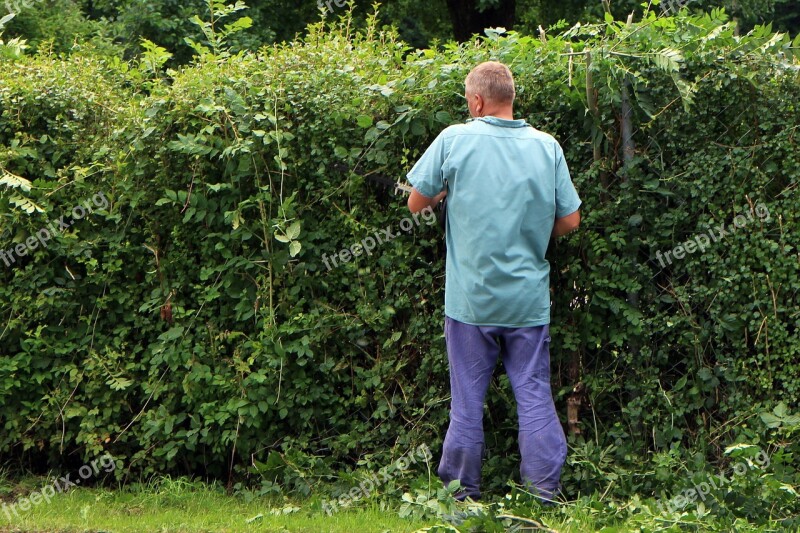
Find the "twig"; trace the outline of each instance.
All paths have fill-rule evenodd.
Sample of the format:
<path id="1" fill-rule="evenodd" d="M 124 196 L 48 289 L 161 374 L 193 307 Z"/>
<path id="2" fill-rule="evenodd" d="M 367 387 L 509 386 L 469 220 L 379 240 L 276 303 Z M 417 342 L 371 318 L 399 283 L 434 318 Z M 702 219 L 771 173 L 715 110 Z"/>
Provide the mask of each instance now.
<path id="1" fill-rule="evenodd" d="M 557 530 L 552 529 L 543 525 L 535 520 L 514 515 L 506 514 L 496 515 L 496 518 L 501 519 L 508 519 L 520 521 L 531 525 L 539 529 L 552 533 L 558 533 Z"/>

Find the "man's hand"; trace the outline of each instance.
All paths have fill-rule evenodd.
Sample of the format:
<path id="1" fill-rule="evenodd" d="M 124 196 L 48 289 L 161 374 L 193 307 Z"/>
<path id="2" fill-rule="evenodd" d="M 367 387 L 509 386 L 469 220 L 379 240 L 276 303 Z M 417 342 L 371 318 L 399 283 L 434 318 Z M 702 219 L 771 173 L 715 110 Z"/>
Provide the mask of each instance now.
<path id="1" fill-rule="evenodd" d="M 446 197 L 447 191 L 445 190 L 432 198 L 424 196 L 414 188 L 409 196 L 408 205 L 409 210 L 413 213 L 417 213 L 427 208 L 436 206 L 440 201 Z"/>
<path id="2" fill-rule="evenodd" d="M 553 228 L 552 237 L 556 238 L 566 234 L 578 228 L 581 219 L 580 216 L 580 211 L 576 211 L 566 216 L 556 219 Z"/>

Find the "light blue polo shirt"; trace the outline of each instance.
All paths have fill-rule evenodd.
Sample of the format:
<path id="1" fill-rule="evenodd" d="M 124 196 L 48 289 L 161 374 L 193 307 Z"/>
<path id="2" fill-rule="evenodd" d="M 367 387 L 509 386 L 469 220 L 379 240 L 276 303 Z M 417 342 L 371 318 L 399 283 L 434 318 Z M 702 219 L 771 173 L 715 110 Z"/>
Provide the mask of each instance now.
<path id="1" fill-rule="evenodd" d="M 522 120 L 507 120 L 489 116 L 446 128 L 439 135 L 408 174 L 409 181 L 418 192 L 427 197 L 433 197 L 447 187 L 446 263 L 445 315 L 466 324 L 512 327 L 528 327 L 550 324 L 549 264 L 545 256 L 555 219 L 576 212 L 582 204 L 570 177 L 561 146 L 553 137 L 535 129 Z"/>

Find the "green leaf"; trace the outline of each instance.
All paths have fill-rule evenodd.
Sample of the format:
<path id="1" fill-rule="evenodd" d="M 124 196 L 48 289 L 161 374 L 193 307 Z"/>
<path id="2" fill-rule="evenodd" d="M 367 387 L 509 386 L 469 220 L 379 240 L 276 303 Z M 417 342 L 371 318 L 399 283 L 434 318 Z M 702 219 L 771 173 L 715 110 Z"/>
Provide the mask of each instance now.
<path id="1" fill-rule="evenodd" d="M 253 20 L 247 16 L 243 16 L 234 22 L 226 25 L 225 27 L 226 33 L 233 33 L 244 30 L 250 28 L 253 24 Z"/>
<path id="2" fill-rule="evenodd" d="M 245 522 L 246 524 L 250 524 L 258 520 L 262 519 L 264 515 L 260 513 L 250 518 L 245 520 Z"/>
<path id="3" fill-rule="evenodd" d="M 163 333 L 159 336 L 159 339 L 166 342 L 173 341 L 177 339 L 181 338 L 184 333 L 185 328 L 181 326 L 174 326 L 167 331 Z"/>
<path id="4" fill-rule="evenodd" d="M 760 416 L 761 419 L 767 427 L 772 429 L 780 427 L 782 422 L 781 418 L 777 417 L 770 413 L 762 413 Z"/>
<path id="5" fill-rule="evenodd" d="M 642 224 L 643 220 L 642 216 L 638 214 L 637 214 L 630 216 L 628 223 L 629 227 L 638 227 Z"/>
<path id="6" fill-rule="evenodd" d="M 14 193 L 9 197 L 9 201 L 13 204 L 19 207 L 28 214 L 35 212 L 44 212 L 43 208 L 39 206 L 31 200 Z"/>
<path id="7" fill-rule="evenodd" d="M 446 124 L 450 124 L 452 121 L 452 117 L 450 113 L 446 111 L 439 111 L 435 113 L 435 120 L 441 123 Z"/>
<path id="8" fill-rule="evenodd" d="M 655 64 L 661 69 L 668 72 L 676 72 L 680 70 L 680 66 L 684 59 L 680 51 L 670 48 L 665 48 L 656 52 L 652 56 Z"/>
<path id="9" fill-rule="evenodd" d="M 241 225 L 244 221 L 241 212 L 237 210 L 233 214 L 231 222 L 233 230 L 237 230 Z"/>
<path id="10" fill-rule="evenodd" d="M 301 225 L 299 221 L 295 221 L 287 228 L 286 234 L 288 238 L 292 240 L 297 239 L 300 234 L 301 230 Z"/>
<path id="11" fill-rule="evenodd" d="M 758 450 L 758 447 L 750 444 L 742 443 L 739 443 L 732 445 L 725 448 L 724 453 L 727 455 L 731 454 L 732 452 L 746 450 L 750 449 L 754 449 Z"/>
<path id="12" fill-rule="evenodd" d="M 4 185 L 9 188 L 18 188 L 25 192 L 29 192 L 32 187 L 31 181 L 11 173 L 4 169 L 2 169 L 2 176 L 0 176 L 0 185 Z"/>
<path id="13" fill-rule="evenodd" d="M 373 123 L 373 119 L 371 116 L 367 115 L 359 115 L 357 118 L 357 123 L 359 127 L 363 128 L 367 128 L 371 127 Z"/>
<path id="14" fill-rule="evenodd" d="M 132 380 L 120 377 L 110 376 L 106 382 L 112 390 L 118 391 L 127 389 L 133 382 Z"/>

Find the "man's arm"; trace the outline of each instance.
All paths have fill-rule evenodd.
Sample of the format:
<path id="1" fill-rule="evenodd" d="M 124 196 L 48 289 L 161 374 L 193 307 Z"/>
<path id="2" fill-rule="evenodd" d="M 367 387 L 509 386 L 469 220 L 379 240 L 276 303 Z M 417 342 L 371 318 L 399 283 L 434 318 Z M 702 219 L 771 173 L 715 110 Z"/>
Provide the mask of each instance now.
<path id="1" fill-rule="evenodd" d="M 580 223 L 580 211 L 578 210 L 566 216 L 556 219 L 553 228 L 552 237 L 556 238 L 564 235 L 578 228 Z"/>
<path id="2" fill-rule="evenodd" d="M 427 208 L 431 208 L 435 206 L 447 195 L 447 191 L 445 190 L 432 198 L 424 196 L 415 188 L 413 188 L 408 200 L 408 208 L 413 213 L 417 213 Z"/>

